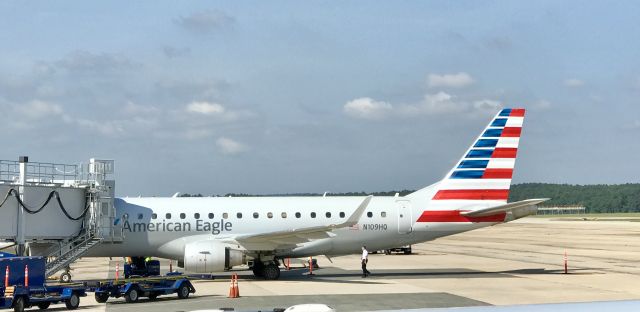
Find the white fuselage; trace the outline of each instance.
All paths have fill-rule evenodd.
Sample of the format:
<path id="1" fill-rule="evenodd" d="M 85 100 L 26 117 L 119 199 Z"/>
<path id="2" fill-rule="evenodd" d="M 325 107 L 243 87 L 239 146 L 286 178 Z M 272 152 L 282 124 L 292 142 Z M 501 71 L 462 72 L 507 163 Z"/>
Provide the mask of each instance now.
<path id="1" fill-rule="evenodd" d="M 123 227 L 125 238 L 123 244 L 102 244 L 90 251 L 89 256 L 155 256 L 176 259 L 183 259 L 185 245 L 196 241 L 231 238 L 235 236 L 261 234 L 342 223 L 351 215 L 365 197 L 206 197 L 202 198 L 122 198 L 115 201 L 117 220 Z M 357 225 L 332 231 L 330 237 L 313 240 L 293 247 L 273 251 L 279 257 L 298 257 L 316 255 L 340 255 L 360 252 L 361 245 L 365 245 L 371 250 L 378 250 L 426 241 L 440 237 L 495 224 L 487 222 L 475 223 L 425 223 L 415 226 L 417 220 L 424 207 L 421 202 L 420 209 L 412 209 L 413 203 L 405 197 L 373 197 Z"/>

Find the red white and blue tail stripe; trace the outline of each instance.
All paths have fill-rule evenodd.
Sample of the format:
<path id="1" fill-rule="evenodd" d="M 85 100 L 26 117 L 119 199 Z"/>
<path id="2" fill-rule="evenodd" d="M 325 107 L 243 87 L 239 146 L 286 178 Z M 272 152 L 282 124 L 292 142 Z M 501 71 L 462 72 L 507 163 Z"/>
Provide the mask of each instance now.
<path id="1" fill-rule="evenodd" d="M 517 108 L 508 108 L 502 110 L 496 115 L 455 166 L 437 185 L 429 202 L 428 207 L 417 220 L 417 222 L 499 222 L 504 220 L 504 214 L 500 215 L 471 218 L 463 216 L 460 212 L 484 209 L 488 207 L 505 204 L 507 201 L 525 113 L 525 109 Z"/>

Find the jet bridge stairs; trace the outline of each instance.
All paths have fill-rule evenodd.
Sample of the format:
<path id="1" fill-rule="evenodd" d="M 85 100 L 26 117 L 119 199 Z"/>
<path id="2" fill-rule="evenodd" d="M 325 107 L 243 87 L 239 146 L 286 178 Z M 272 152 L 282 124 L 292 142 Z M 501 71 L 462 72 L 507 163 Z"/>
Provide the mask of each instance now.
<path id="1" fill-rule="evenodd" d="M 48 259 L 45 268 L 47 277 L 52 276 L 61 270 L 66 270 L 61 276 L 62 280 L 70 279 L 69 266 L 92 249 L 102 244 L 121 244 L 124 238 L 122 226 L 114 223 L 116 216 L 114 202 L 115 181 L 109 178 L 113 174 L 114 162 L 110 160 L 91 159 L 88 164 L 70 165 L 28 162 L 28 158 L 23 156 L 17 161 L 0 160 L 0 197 L 5 199 L 0 203 L 0 245 L 15 247 L 16 255 L 31 255 L 44 256 Z"/>

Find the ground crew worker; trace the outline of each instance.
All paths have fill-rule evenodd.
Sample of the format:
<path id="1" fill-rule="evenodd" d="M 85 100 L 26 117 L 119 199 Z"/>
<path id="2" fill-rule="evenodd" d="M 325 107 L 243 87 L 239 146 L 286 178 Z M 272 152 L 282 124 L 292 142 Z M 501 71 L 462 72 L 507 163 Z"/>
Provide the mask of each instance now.
<path id="1" fill-rule="evenodd" d="M 362 255 L 361 259 L 362 271 L 362 277 L 364 278 L 371 274 L 367 269 L 368 257 L 368 252 L 366 248 L 366 246 L 362 246 Z"/>

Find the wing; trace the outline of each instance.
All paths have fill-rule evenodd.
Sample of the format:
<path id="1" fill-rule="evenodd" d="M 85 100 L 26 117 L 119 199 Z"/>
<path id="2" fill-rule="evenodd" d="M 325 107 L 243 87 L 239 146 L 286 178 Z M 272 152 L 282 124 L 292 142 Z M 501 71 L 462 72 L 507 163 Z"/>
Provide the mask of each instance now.
<path id="1" fill-rule="evenodd" d="M 471 211 L 466 211 L 459 213 L 462 215 L 472 217 L 480 217 L 494 215 L 500 213 L 512 211 L 518 209 L 536 205 L 542 202 L 549 200 L 549 198 L 545 198 L 541 199 L 529 199 L 521 201 L 510 203 L 503 205 L 479 210 Z"/>
<path id="2" fill-rule="evenodd" d="M 366 209 L 373 196 L 369 195 L 363 201 L 353 213 L 345 222 L 337 224 L 331 224 L 324 226 L 307 227 L 298 229 L 294 228 L 282 231 L 237 236 L 232 239 L 248 250 L 273 250 L 283 248 L 292 247 L 300 243 L 307 242 L 311 240 L 331 237 L 336 235 L 330 232 L 336 229 L 350 227 L 358 223 L 360 218 Z"/>

